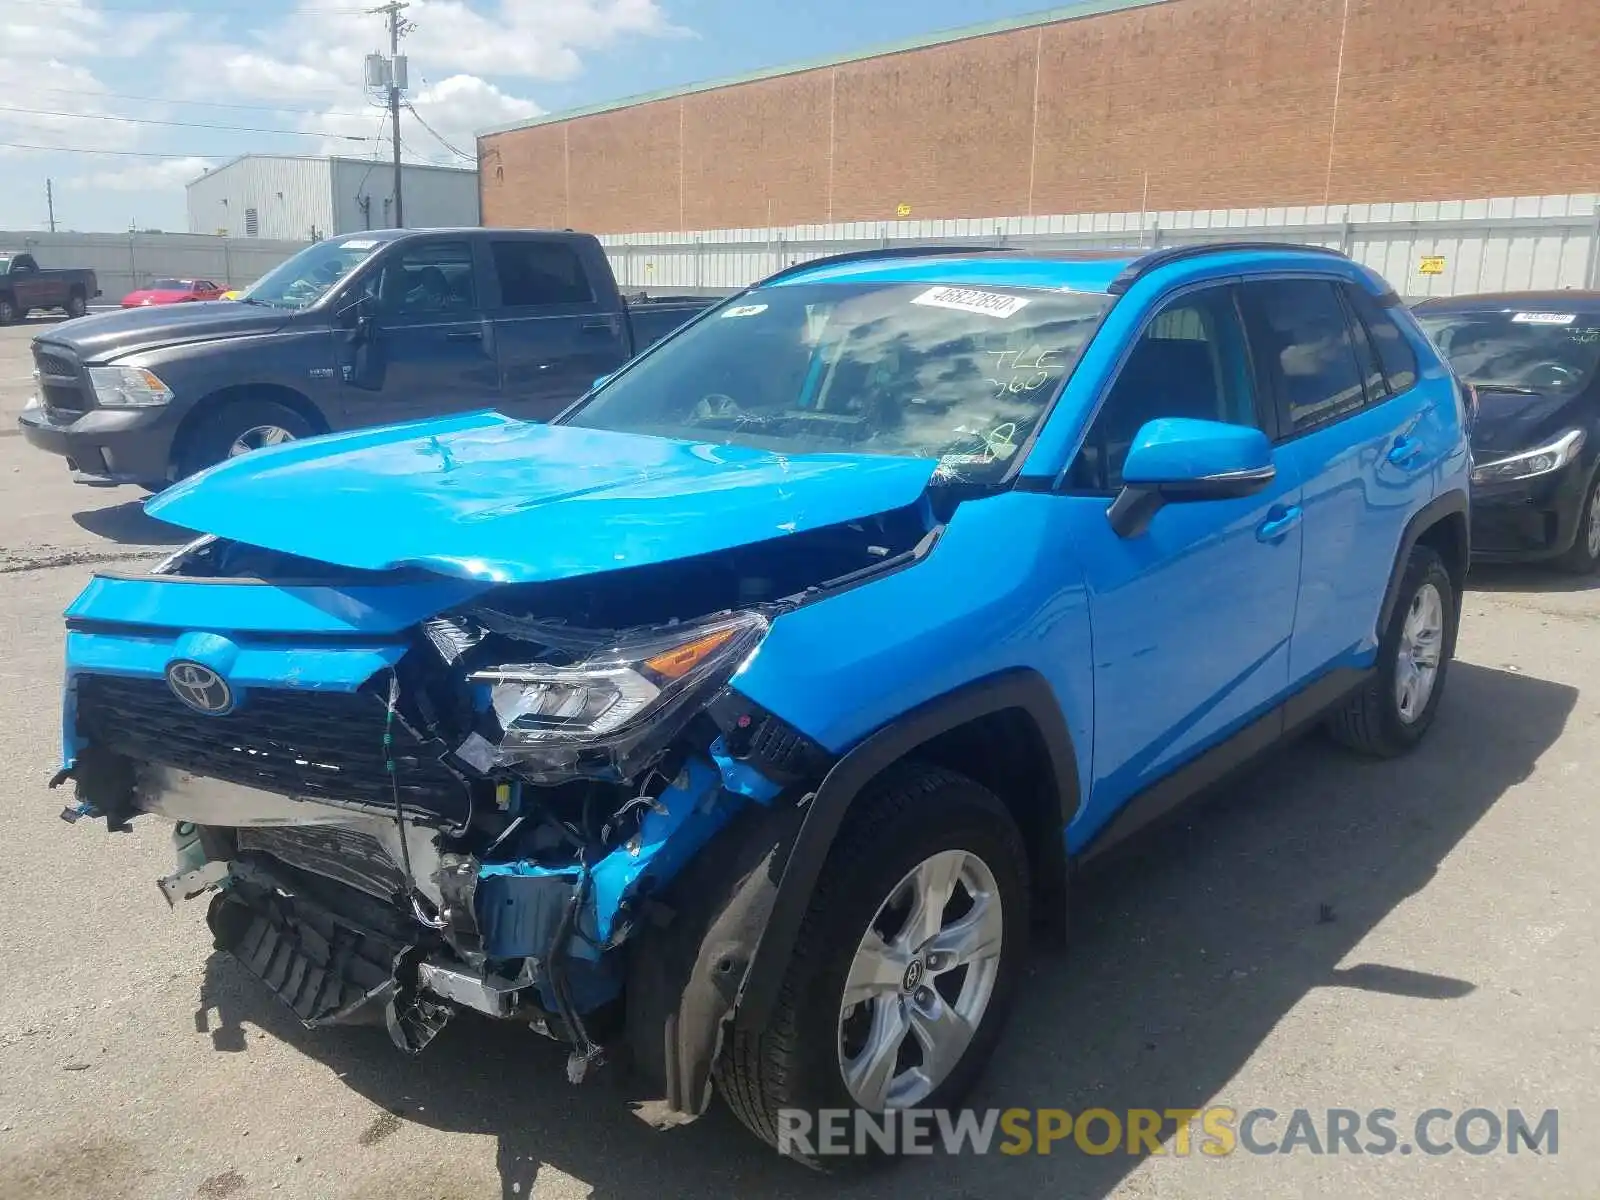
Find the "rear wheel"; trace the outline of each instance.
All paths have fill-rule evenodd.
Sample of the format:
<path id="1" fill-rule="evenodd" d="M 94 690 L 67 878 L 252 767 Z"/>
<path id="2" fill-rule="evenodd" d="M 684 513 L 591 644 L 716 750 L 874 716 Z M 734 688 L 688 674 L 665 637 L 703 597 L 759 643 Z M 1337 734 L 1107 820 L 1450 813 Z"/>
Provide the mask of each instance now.
<path id="1" fill-rule="evenodd" d="M 908 762 L 891 769 L 857 801 L 836 840 L 804 921 L 770 1022 L 761 1032 L 732 1031 L 717 1067 L 718 1091 L 743 1123 L 766 1142 L 816 1167 L 848 1161 L 821 1152 L 812 1129 L 810 1145 L 787 1138 L 782 1111 L 860 1110 L 881 1115 L 885 1110 L 943 1108 L 959 1103 L 993 1052 L 1015 991 L 1026 951 L 1028 884 L 1026 852 L 1013 819 L 995 796 L 964 775 Z M 854 1130 L 844 1140 L 854 1150 Z"/>
<path id="2" fill-rule="evenodd" d="M 87 308 L 86 296 L 81 292 L 73 291 L 70 295 L 64 310 L 69 318 L 77 318 L 85 315 Z"/>
<path id="3" fill-rule="evenodd" d="M 181 474 L 186 477 L 215 464 L 260 449 L 304 438 L 315 432 L 303 416 L 284 405 L 264 400 L 242 400 L 228 404 L 211 416 L 196 430 L 180 465 Z"/>
<path id="4" fill-rule="evenodd" d="M 1600 569 L 1600 472 L 1591 482 L 1583 501 L 1573 545 L 1556 560 L 1556 565 L 1565 570 L 1578 574 L 1591 574 Z"/>
<path id="5" fill-rule="evenodd" d="M 1329 717 L 1329 728 L 1336 740 L 1355 750 L 1376 757 L 1394 757 L 1407 751 L 1420 741 L 1435 718 L 1456 640 L 1458 609 L 1454 585 L 1441 557 L 1430 546 L 1413 547 L 1387 628 L 1381 638 L 1375 676 Z"/>

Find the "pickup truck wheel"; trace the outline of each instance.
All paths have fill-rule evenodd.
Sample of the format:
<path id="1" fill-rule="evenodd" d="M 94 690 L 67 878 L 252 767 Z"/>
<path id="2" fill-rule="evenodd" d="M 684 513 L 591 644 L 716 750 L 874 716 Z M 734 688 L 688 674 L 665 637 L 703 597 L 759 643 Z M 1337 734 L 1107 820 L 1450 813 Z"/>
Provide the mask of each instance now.
<path id="1" fill-rule="evenodd" d="M 7 326 L 19 319 L 17 307 L 12 299 L 6 296 L 0 296 L 0 326 Z"/>
<path id="2" fill-rule="evenodd" d="M 1455 644 L 1459 613 L 1453 582 L 1440 556 L 1431 547 L 1419 545 L 1412 550 L 1391 617 L 1379 644 L 1377 671 L 1372 679 L 1329 717 L 1329 730 L 1337 741 L 1368 756 L 1388 758 L 1407 752 L 1422 739 L 1435 718 Z"/>
<path id="3" fill-rule="evenodd" d="M 816 1125 L 803 1140 L 779 1113 L 796 1109 L 814 1120 L 821 1110 L 943 1109 L 959 1102 L 991 1056 L 1012 1002 L 1026 953 L 1029 884 L 1026 853 L 1017 827 L 1001 801 L 971 779 L 931 765 L 907 762 L 890 769 L 857 800 L 834 843 L 806 915 L 769 1024 L 759 1031 L 732 1030 L 717 1067 L 718 1092 L 749 1129 L 782 1152 L 819 1169 L 871 1163 L 884 1155 L 869 1137 L 858 1156 L 853 1125 L 843 1137 L 846 1153 L 835 1156 L 819 1143 Z"/>
<path id="4" fill-rule="evenodd" d="M 87 308 L 86 298 L 82 293 L 72 292 L 64 309 L 68 317 L 77 318 L 85 315 Z"/>
<path id="5" fill-rule="evenodd" d="M 314 431 L 306 420 L 295 411 L 277 403 L 261 400 L 241 400 L 227 405 L 211 416 L 196 430 L 180 465 L 182 477 L 186 477 L 215 464 L 254 450 L 310 436 Z"/>

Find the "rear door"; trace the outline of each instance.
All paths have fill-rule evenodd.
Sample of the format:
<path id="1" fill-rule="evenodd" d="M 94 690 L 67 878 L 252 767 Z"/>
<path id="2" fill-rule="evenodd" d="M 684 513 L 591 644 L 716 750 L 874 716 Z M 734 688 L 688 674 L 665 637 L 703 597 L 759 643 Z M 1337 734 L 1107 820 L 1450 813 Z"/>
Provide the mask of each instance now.
<path id="1" fill-rule="evenodd" d="M 42 276 L 34 259 L 27 255 L 18 255 L 11 263 L 11 283 L 18 307 L 22 309 L 39 308 L 61 303 L 61 299 L 50 295 L 52 288 L 50 282 Z"/>
<path id="2" fill-rule="evenodd" d="M 627 332 L 622 311 L 603 299 L 612 290 L 593 278 L 575 244 L 564 238 L 497 237 L 490 233 L 487 239 L 495 286 L 492 314 L 501 370 L 502 412 L 531 421 L 547 421 L 590 388 L 596 377 L 614 371 L 627 356 Z"/>
<path id="3" fill-rule="evenodd" d="M 342 393 L 350 425 L 366 425 L 493 407 L 500 398 L 493 326 L 482 304 L 480 277 L 469 238 L 433 237 L 403 243 L 379 261 L 364 282 L 364 294 L 373 314 L 372 360 L 363 373 L 347 374 Z"/>
<path id="4" fill-rule="evenodd" d="M 1346 281 L 1325 278 L 1285 278 L 1247 281 L 1243 289 L 1255 347 L 1277 396 L 1283 453 L 1293 462 L 1303 487 L 1304 545 L 1299 604 L 1290 656 L 1291 675 L 1302 683 L 1334 667 L 1366 665 L 1375 646 L 1379 611 L 1408 518 L 1430 500 L 1439 456 L 1427 420 L 1430 404 L 1417 379 L 1416 359 L 1400 330 L 1368 294 Z"/>

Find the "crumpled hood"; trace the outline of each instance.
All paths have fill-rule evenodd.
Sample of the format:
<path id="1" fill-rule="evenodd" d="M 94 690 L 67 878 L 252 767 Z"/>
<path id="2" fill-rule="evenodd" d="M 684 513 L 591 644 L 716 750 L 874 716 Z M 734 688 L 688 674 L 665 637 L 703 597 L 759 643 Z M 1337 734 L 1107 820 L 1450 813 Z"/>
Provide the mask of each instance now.
<path id="1" fill-rule="evenodd" d="M 285 310 L 228 301 L 143 305 L 84 317 L 54 326 L 34 340 L 67 346 L 85 362 L 104 362 L 128 354 L 178 344 L 229 336 L 273 333 L 284 325 L 295 315 Z"/>
<path id="2" fill-rule="evenodd" d="M 524 422 L 486 411 L 455 418 L 358 431 L 257 451 L 204 471 L 146 502 L 149 514 L 185 528 L 354 569 L 421 568 L 448 576 L 498 583 L 533 583 L 690 557 L 867 516 L 912 504 L 925 491 L 937 464 L 929 460 L 835 453 L 790 456 L 770 451 Z"/>

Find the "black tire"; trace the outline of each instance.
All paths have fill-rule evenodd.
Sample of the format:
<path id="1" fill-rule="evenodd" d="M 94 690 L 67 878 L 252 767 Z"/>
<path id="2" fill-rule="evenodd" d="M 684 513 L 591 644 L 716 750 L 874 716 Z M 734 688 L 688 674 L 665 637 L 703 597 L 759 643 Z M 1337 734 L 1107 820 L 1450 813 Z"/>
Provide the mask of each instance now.
<path id="1" fill-rule="evenodd" d="M 18 323 L 25 322 L 29 316 L 32 310 L 27 308 L 21 308 L 17 310 L 15 318 Z"/>
<path id="2" fill-rule="evenodd" d="M 303 416 L 292 409 L 272 401 L 245 399 L 227 404 L 205 419 L 189 439 L 179 463 L 180 477 L 184 478 L 228 458 L 234 442 L 251 430 L 263 427 L 275 427 L 283 430 L 296 440 L 312 435 L 315 431 Z"/>
<path id="3" fill-rule="evenodd" d="M 19 311 L 14 300 L 10 296 L 0 295 L 0 326 L 7 326 L 19 319 L 18 315 Z"/>
<path id="4" fill-rule="evenodd" d="M 1349 748 L 1370 757 L 1391 758 L 1406 753 L 1422 739 L 1436 717 L 1454 652 L 1459 618 L 1459 601 L 1450 575 L 1438 553 L 1424 544 L 1412 549 L 1390 618 L 1379 645 L 1376 675 L 1328 718 L 1328 728 L 1334 739 Z M 1402 712 L 1395 685 L 1401 662 L 1401 643 L 1407 618 L 1422 591 L 1431 584 L 1442 601 L 1443 625 L 1436 676 L 1425 706 L 1408 721 Z"/>
<path id="5" fill-rule="evenodd" d="M 836 839 L 803 922 L 770 1022 L 761 1032 L 731 1031 L 715 1070 L 717 1091 L 743 1124 L 768 1144 L 780 1149 L 779 1111 L 854 1108 L 839 1062 L 839 1018 L 845 980 L 862 938 L 885 902 L 912 869 L 942 850 L 965 850 L 982 860 L 994 877 L 1003 919 L 1002 948 L 994 987 L 972 1039 L 942 1083 L 914 1106 L 922 1110 L 955 1106 L 979 1076 L 997 1044 L 1014 997 L 1027 952 L 1029 885 L 1026 851 L 1014 820 L 996 796 L 965 776 L 930 765 L 907 761 L 889 769 L 856 801 Z M 868 1156 L 813 1156 L 787 1151 L 807 1165 L 821 1169 L 868 1167 L 884 1159 L 868 1140 Z"/>
<path id="6" fill-rule="evenodd" d="M 1591 550 L 1591 533 L 1596 525 L 1595 501 L 1600 494 L 1600 472 L 1597 471 L 1582 499 L 1577 528 L 1572 546 L 1555 560 L 1555 565 L 1565 571 L 1575 574 L 1588 575 L 1600 570 L 1600 554 Z"/>
<path id="7" fill-rule="evenodd" d="M 82 317 L 87 311 L 87 303 L 85 295 L 81 292 L 75 290 L 70 295 L 64 311 L 69 318 L 75 318 Z"/>

